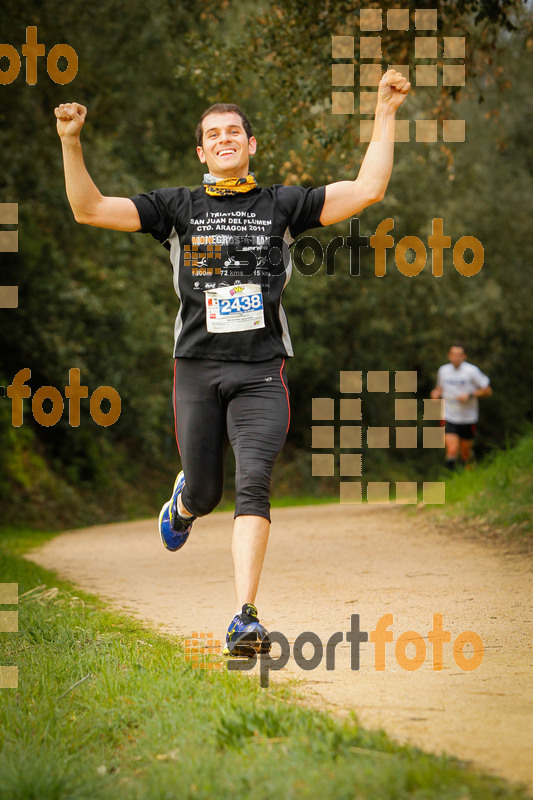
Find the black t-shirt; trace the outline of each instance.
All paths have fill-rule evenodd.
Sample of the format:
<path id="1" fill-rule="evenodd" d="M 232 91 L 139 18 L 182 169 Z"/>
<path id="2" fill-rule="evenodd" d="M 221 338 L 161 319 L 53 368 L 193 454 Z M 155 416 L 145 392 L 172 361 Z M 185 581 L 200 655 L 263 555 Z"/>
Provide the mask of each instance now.
<path id="1" fill-rule="evenodd" d="M 313 188 L 275 185 L 269 188 L 258 187 L 247 192 L 222 197 L 208 195 L 203 186 L 193 190 L 182 187 L 161 189 L 131 197 L 139 213 L 142 233 L 149 233 L 169 249 L 175 289 L 180 300 L 180 308 L 176 319 L 174 356 L 181 357 L 257 361 L 293 354 L 286 316 L 280 299 L 291 274 L 292 266 L 288 247 L 301 232 L 321 225 L 319 219 L 325 199 L 325 187 Z M 234 331 L 231 326 L 242 324 L 228 321 L 250 317 L 250 329 Z"/>

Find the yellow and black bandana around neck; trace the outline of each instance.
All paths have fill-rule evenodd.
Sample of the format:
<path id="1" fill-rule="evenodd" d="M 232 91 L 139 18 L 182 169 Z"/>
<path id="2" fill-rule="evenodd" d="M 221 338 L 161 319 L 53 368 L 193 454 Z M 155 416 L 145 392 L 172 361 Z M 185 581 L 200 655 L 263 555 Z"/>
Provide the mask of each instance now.
<path id="1" fill-rule="evenodd" d="M 221 196 L 234 195 L 238 193 L 245 193 L 257 187 L 257 182 L 254 173 L 250 173 L 244 178 L 217 178 L 208 173 L 204 175 L 203 185 L 207 194 L 214 196 Z"/>

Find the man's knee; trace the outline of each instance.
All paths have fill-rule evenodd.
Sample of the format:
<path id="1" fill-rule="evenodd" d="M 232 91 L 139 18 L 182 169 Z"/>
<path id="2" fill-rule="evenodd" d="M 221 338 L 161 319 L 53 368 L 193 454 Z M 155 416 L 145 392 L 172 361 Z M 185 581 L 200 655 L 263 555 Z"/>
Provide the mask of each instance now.
<path id="1" fill-rule="evenodd" d="M 222 488 L 216 488 L 202 487 L 196 492 L 186 485 L 181 496 L 182 504 L 187 511 L 197 517 L 204 516 L 212 512 L 220 502 L 222 495 Z"/>
<path id="2" fill-rule="evenodd" d="M 252 466 L 241 475 L 236 484 L 236 497 L 235 516 L 248 514 L 260 516 L 270 520 L 270 474 L 265 472 L 260 466 L 256 469 Z"/>
<path id="3" fill-rule="evenodd" d="M 236 488 L 238 493 L 246 497 L 257 497 L 262 498 L 268 501 L 270 495 L 271 481 L 271 477 L 270 470 L 267 471 L 259 466 L 256 468 L 248 468 L 244 473 L 240 475 L 236 483 Z"/>
<path id="4" fill-rule="evenodd" d="M 270 510 L 270 503 L 268 498 L 254 497 L 250 497 L 236 496 L 234 517 L 245 516 L 253 516 L 262 517 L 271 523 Z"/>

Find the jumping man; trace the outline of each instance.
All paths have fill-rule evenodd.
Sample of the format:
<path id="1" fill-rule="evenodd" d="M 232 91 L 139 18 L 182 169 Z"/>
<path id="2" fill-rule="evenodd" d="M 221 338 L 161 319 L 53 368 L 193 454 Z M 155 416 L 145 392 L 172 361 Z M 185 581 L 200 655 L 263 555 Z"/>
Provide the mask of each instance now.
<path id="1" fill-rule="evenodd" d="M 192 191 L 184 187 L 158 189 L 129 198 L 102 196 L 85 166 L 79 137 L 88 110 L 76 102 L 61 104 L 55 111 L 63 152 L 67 196 L 77 222 L 122 231 L 149 233 L 170 251 L 175 290 L 181 302 L 175 324 L 175 365 L 174 398 L 176 436 L 183 469 L 176 478 L 171 498 L 160 511 L 159 526 L 162 541 L 169 550 L 176 551 L 186 542 L 195 518 L 210 513 L 221 500 L 226 450 L 230 442 L 236 458 L 236 495 L 232 550 L 234 564 L 237 608 L 226 637 L 226 652 L 237 655 L 268 651 L 270 644 L 265 628 L 259 623 L 255 600 L 270 529 L 270 484 L 273 465 L 285 441 L 290 416 L 285 360 L 293 355 L 287 320 L 280 298 L 291 274 L 290 245 L 302 231 L 347 220 L 384 197 L 393 165 L 395 115 L 411 86 L 401 74 L 390 68 L 380 81 L 373 133 L 357 178 L 314 188 L 278 185 L 261 189 L 248 165 L 258 146 L 249 121 L 237 105 L 217 104 L 204 111 L 197 128 L 197 157 L 207 168 L 202 186 Z"/>

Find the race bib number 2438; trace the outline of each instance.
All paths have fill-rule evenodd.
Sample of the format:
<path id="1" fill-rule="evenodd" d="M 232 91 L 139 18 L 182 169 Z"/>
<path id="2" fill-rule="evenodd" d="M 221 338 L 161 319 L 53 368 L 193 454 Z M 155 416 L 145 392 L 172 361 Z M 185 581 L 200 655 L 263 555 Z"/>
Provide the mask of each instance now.
<path id="1" fill-rule="evenodd" d="M 206 324 L 208 332 L 215 333 L 236 332 L 255 329 L 264 327 L 263 299 L 260 286 L 256 284 L 248 284 L 229 287 L 220 287 L 216 289 L 205 291 L 206 305 Z"/>

